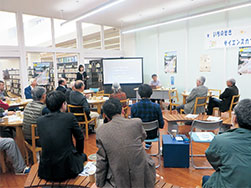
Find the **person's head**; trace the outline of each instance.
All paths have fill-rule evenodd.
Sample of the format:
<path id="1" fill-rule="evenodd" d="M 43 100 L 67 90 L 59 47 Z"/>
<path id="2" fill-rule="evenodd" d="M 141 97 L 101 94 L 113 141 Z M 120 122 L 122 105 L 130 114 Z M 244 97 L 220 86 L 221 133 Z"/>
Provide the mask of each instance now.
<path id="1" fill-rule="evenodd" d="M 147 84 L 143 84 L 139 87 L 138 92 L 141 98 L 150 98 L 152 94 L 152 88 Z"/>
<path id="2" fill-rule="evenodd" d="M 4 83 L 1 79 L 0 81 L 0 91 L 3 91 L 4 89 Z"/>
<path id="3" fill-rule="evenodd" d="M 37 80 L 35 79 L 30 79 L 30 84 L 34 89 L 37 85 Z"/>
<path id="4" fill-rule="evenodd" d="M 115 82 L 114 82 L 112 86 L 112 90 L 116 93 L 118 93 L 121 89 L 121 87 L 119 83 Z"/>
<path id="5" fill-rule="evenodd" d="M 85 87 L 84 82 L 81 80 L 77 80 L 74 85 L 76 91 L 83 92 Z"/>
<path id="6" fill-rule="evenodd" d="M 65 96 L 63 92 L 59 91 L 53 91 L 48 94 L 47 93 L 46 100 L 46 105 L 48 109 L 52 112 L 55 112 L 60 111 L 65 112 L 66 110 L 67 105 Z"/>
<path id="7" fill-rule="evenodd" d="M 72 90 L 75 90 L 75 81 L 71 81 L 73 82 L 70 82 L 70 88 L 72 88 Z"/>
<path id="8" fill-rule="evenodd" d="M 234 110 L 235 116 L 235 120 L 234 118 L 235 123 L 238 123 L 239 127 L 251 130 L 251 99 L 243 99 L 235 106 Z"/>
<path id="9" fill-rule="evenodd" d="M 118 115 L 116 114 L 121 114 L 122 108 L 122 106 L 119 100 L 114 98 L 108 100 L 104 103 L 103 108 L 104 113 L 109 120 L 111 120 L 113 116 Z"/>
<path id="10" fill-rule="evenodd" d="M 157 74 L 153 74 L 152 77 L 152 78 L 156 83 L 157 79 Z"/>
<path id="11" fill-rule="evenodd" d="M 58 85 L 65 86 L 67 84 L 66 79 L 62 78 L 60 78 L 58 82 Z"/>
<path id="12" fill-rule="evenodd" d="M 196 81 L 196 85 L 199 86 L 205 85 L 204 84 L 206 80 L 207 79 L 203 76 L 200 76 Z"/>
<path id="13" fill-rule="evenodd" d="M 235 85 L 236 84 L 236 80 L 232 78 L 231 78 L 226 81 L 228 82 L 226 82 L 228 87 L 231 87 Z"/>
<path id="14" fill-rule="evenodd" d="M 83 65 L 79 65 L 79 69 L 78 67 L 79 72 L 83 72 L 84 70 L 84 66 Z"/>
<path id="15" fill-rule="evenodd" d="M 39 101 L 43 103 L 45 103 L 46 99 L 46 89 L 43 87 L 38 86 L 36 87 L 32 90 L 32 99 L 35 101 Z"/>

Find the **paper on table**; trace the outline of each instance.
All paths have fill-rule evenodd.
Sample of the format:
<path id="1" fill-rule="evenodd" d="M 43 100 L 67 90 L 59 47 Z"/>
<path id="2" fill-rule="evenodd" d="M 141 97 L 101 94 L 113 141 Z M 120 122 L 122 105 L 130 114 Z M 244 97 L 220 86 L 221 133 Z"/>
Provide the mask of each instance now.
<path id="1" fill-rule="evenodd" d="M 201 141 L 210 141 L 215 137 L 213 135 L 208 132 L 196 132 L 196 134 Z"/>
<path id="2" fill-rule="evenodd" d="M 21 121 L 23 120 L 19 117 L 15 115 L 11 115 L 13 116 L 8 116 L 8 122 L 11 122 L 9 123 L 14 122 Z"/>
<path id="3" fill-rule="evenodd" d="M 206 119 L 209 121 L 219 121 L 220 119 L 220 117 L 210 116 Z"/>
<path id="4" fill-rule="evenodd" d="M 94 163 L 95 162 L 87 162 L 87 163 L 84 167 L 83 171 L 78 175 L 81 176 L 87 176 L 92 175 L 96 173 L 96 167 Z"/>
<path id="5" fill-rule="evenodd" d="M 189 114 L 185 116 L 187 117 L 185 118 L 189 118 L 194 119 L 198 117 L 198 114 Z"/>

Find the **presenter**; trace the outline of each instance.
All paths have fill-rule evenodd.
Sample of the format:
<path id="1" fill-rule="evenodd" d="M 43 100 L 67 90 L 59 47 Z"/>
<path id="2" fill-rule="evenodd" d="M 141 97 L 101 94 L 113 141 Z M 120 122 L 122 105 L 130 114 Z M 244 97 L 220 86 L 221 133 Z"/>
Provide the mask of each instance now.
<path id="1" fill-rule="evenodd" d="M 84 83 L 86 90 L 88 88 L 87 85 L 87 81 L 89 77 L 88 78 L 86 71 L 85 73 L 85 69 L 83 65 L 79 65 L 79 69 L 78 67 L 79 72 L 77 73 L 77 77 L 76 82 L 78 80 L 82 80 Z"/>
<path id="2" fill-rule="evenodd" d="M 152 79 L 149 84 L 152 88 L 153 89 L 157 89 L 161 87 L 161 84 L 159 80 L 158 81 L 158 77 L 157 74 L 153 74 L 152 77 Z"/>

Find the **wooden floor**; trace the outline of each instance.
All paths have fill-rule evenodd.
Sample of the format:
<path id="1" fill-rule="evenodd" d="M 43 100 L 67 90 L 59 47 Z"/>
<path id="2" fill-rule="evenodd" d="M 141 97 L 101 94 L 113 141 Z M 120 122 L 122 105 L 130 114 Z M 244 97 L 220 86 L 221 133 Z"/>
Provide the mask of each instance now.
<path id="1" fill-rule="evenodd" d="M 163 159 L 162 162 L 161 166 L 157 170 L 157 174 L 158 174 L 163 177 L 166 182 L 176 185 L 184 187 L 195 187 L 200 184 L 201 179 L 203 175 L 211 175 L 213 172 L 213 170 L 196 170 L 192 167 L 188 168 L 164 168 L 163 165 Z M 0 174 L 0 188 L 4 188 L 8 187 L 15 188 L 23 187 L 25 181 L 27 176 L 24 175 L 18 176 L 8 173 L 6 174 Z M 93 135 L 90 135 L 88 140 L 85 140 L 85 153 L 88 155 L 95 153 L 97 150 L 96 145 L 95 134 L 91 134 Z M 209 146 L 206 144 L 196 144 L 195 143 L 194 148 L 195 153 L 204 153 L 206 149 Z M 206 159 L 205 158 L 201 158 L 196 160 L 196 164 L 201 165 L 209 165 Z M 161 134 L 167 134 L 167 125 L 166 123 L 164 129 L 161 130 Z M 151 151 L 154 152 L 156 151 L 157 145 L 153 145 Z"/>

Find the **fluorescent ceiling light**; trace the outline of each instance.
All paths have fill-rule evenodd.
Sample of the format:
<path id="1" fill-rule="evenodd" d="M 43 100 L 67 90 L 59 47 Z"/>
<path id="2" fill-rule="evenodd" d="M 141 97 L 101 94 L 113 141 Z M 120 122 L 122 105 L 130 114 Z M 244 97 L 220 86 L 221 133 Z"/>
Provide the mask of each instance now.
<path id="1" fill-rule="evenodd" d="M 74 18 L 70 20 L 66 20 L 68 21 L 62 23 L 61 25 L 63 25 L 70 22 L 76 22 L 84 19 L 98 13 L 116 5 L 126 0 L 112 0 L 99 6 L 87 12 L 80 16 Z"/>
<path id="2" fill-rule="evenodd" d="M 233 10 L 247 7 L 251 6 L 251 3 L 246 3 L 244 4 L 240 4 L 223 8 L 214 10 L 212 11 L 204 12 L 202 13 L 189 16 L 176 19 L 165 22 L 163 22 L 147 26 L 137 28 L 129 30 L 123 31 L 122 30 L 122 34 L 126 34 L 136 32 L 153 28 L 159 27 L 161 26 L 170 24 L 179 22 L 193 19 L 210 15 L 219 13 Z"/>

